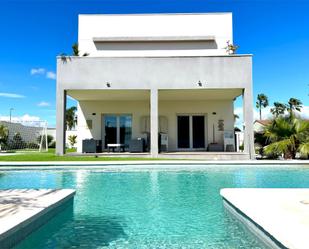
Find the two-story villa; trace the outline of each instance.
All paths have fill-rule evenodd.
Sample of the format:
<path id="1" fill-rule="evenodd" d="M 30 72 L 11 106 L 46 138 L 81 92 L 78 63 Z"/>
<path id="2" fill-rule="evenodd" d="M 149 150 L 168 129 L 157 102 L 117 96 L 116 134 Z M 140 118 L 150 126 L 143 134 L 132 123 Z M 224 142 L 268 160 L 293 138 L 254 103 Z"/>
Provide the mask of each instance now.
<path id="1" fill-rule="evenodd" d="M 105 152 L 115 145 L 129 153 L 133 141 L 143 141 L 145 153 L 149 156 L 156 157 L 160 154 L 165 155 L 186 157 L 198 155 L 206 159 L 254 159 L 253 141 L 252 56 L 229 54 L 226 48 L 228 40 L 233 44 L 232 13 L 217 13 L 203 14 L 140 14 L 118 15 L 79 15 L 78 42 L 81 56 L 71 57 L 66 62 L 57 57 L 57 154 L 62 155 L 65 151 L 65 117 L 66 99 L 68 95 L 78 101 L 78 152 L 83 152 L 83 141 L 89 139 L 101 140 L 100 151 Z M 239 96 L 243 96 L 244 132 L 244 152 L 237 152 L 234 142 L 234 100 Z M 89 56 L 82 56 L 86 52 Z"/>

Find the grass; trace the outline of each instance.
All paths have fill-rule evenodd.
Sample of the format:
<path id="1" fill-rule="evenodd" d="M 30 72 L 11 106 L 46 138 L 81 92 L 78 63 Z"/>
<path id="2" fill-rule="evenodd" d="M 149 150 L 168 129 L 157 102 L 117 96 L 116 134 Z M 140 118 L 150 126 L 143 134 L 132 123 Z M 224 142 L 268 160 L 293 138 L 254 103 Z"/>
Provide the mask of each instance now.
<path id="1" fill-rule="evenodd" d="M 67 155 L 63 156 L 57 156 L 55 153 L 55 149 L 49 149 L 49 151 L 47 152 L 27 152 L 19 154 L 11 155 L 0 155 L 0 162 L 3 161 L 11 162 L 32 161 L 66 161 L 126 161 L 147 160 L 161 160 L 163 159 L 155 158 L 150 158 L 128 157 L 108 157 L 100 156 L 102 157 L 86 156 L 71 156 Z M 73 152 L 72 150 L 68 150 L 67 152 Z"/>

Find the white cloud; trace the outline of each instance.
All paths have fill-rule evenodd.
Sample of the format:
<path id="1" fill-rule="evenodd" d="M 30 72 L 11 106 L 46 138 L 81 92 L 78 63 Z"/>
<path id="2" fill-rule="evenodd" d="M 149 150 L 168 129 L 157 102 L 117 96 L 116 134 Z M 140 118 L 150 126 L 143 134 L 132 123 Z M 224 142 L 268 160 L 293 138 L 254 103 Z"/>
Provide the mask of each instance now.
<path id="1" fill-rule="evenodd" d="M 54 80 L 56 79 L 56 73 L 52 71 L 48 71 L 44 68 L 33 68 L 30 70 L 30 74 L 33 75 L 45 75 L 46 78 Z"/>
<path id="2" fill-rule="evenodd" d="M 309 119 L 309 106 L 303 106 L 303 109 L 302 107 L 301 112 L 296 112 L 298 115 L 305 119 Z"/>
<path id="3" fill-rule="evenodd" d="M 54 72 L 50 71 L 49 70 L 46 74 L 46 78 L 55 80 L 56 78 L 56 74 Z"/>
<path id="4" fill-rule="evenodd" d="M 46 70 L 43 68 L 32 68 L 30 72 L 31 75 L 41 75 L 45 74 Z"/>
<path id="5" fill-rule="evenodd" d="M 0 92 L 0 97 L 13 98 L 23 98 L 26 96 L 22 95 L 13 93 L 6 93 Z"/>
<path id="6" fill-rule="evenodd" d="M 43 101 L 42 101 L 38 103 L 38 106 L 41 107 L 45 107 L 50 106 L 50 103 Z"/>

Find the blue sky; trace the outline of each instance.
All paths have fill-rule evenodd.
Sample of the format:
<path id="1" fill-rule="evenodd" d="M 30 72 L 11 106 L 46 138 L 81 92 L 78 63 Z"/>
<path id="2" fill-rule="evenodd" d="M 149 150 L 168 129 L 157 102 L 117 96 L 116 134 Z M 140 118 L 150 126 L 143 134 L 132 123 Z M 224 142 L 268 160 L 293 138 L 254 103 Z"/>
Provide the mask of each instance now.
<path id="1" fill-rule="evenodd" d="M 56 56 L 63 52 L 70 53 L 72 44 L 77 40 L 77 18 L 80 13 L 125 13 L 198 12 L 222 12 L 229 11 L 233 13 L 234 29 L 234 43 L 240 46 L 238 53 L 252 53 L 254 57 L 253 62 L 254 98 L 259 93 L 264 93 L 269 96 L 271 105 L 274 101 L 286 102 L 291 96 L 301 99 L 305 107 L 304 111 L 309 117 L 309 13 L 309 0 L 233 0 L 99 0 L 0 0 L 0 118 L 8 116 L 10 107 L 14 108 L 13 115 L 20 118 L 29 119 L 39 119 L 47 120 L 50 126 L 55 126 L 55 92 L 56 82 L 54 78 L 56 69 Z M 75 104 L 73 101 L 69 101 L 69 105 Z"/>

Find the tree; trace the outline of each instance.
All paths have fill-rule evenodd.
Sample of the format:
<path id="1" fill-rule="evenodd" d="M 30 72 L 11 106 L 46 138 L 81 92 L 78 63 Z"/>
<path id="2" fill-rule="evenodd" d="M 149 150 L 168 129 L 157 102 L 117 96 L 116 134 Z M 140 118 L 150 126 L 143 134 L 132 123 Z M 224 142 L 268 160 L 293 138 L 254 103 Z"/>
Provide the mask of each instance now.
<path id="1" fill-rule="evenodd" d="M 1 150 L 2 145 L 5 145 L 7 143 L 8 137 L 8 132 L 9 132 L 7 127 L 3 125 L 0 125 L 0 152 Z"/>
<path id="2" fill-rule="evenodd" d="M 262 119 L 262 108 L 266 108 L 269 104 L 268 101 L 268 97 L 264 94 L 258 94 L 257 98 L 256 107 L 257 108 L 259 109 L 259 117 L 261 121 Z"/>
<path id="3" fill-rule="evenodd" d="M 26 143 L 24 142 L 22 137 L 20 133 L 18 132 L 16 133 L 15 133 L 12 139 L 11 146 L 10 144 L 11 149 L 24 149 L 26 147 Z"/>
<path id="4" fill-rule="evenodd" d="M 274 107 L 270 109 L 270 112 L 277 118 L 279 116 L 284 114 L 286 109 L 287 108 L 285 104 L 278 102 L 274 102 Z"/>
<path id="5" fill-rule="evenodd" d="M 77 142 L 77 135 L 72 135 L 68 136 L 69 143 L 72 148 L 74 147 L 74 146 Z"/>
<path id="6" fill-rule="evenodd" d="M 294 112 L 294 111 L 298 111 L 301 112 L 302 104 L 302 102 L 298 99 L 294 98 L 290 98 L 288 102 L 287 109 L 290 114 L 291 118 L 293 116 Z"/>
<path id="7" fill-rule="evenodd" d="M 66 117 L 66 124 L 68 129 L 71 130 L 74 128 L 77 123 L 77 119 L 76 114 L 77 108 L 74 106 L 71 107 L 66 110 L 65 119 Z"/>
<path id="8" fill-rule="evenodd" d="M 265 127 L 265 135 L 270 144 L 264 147 L 264 152 L 267 154 L 276 154 L 278 155 L 283 154 L 284 158 L 295 159 L 296 153 L 299 152 L 304 155 L 309 155 L 309 122 L 298 118 L 292 117 L 279 117 L 272 121 L 272 123 Z"/>

